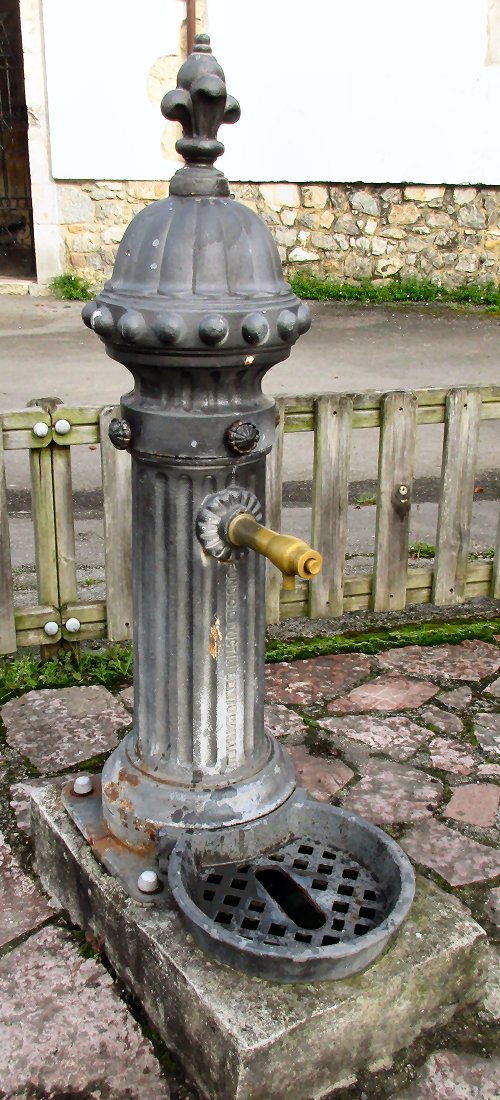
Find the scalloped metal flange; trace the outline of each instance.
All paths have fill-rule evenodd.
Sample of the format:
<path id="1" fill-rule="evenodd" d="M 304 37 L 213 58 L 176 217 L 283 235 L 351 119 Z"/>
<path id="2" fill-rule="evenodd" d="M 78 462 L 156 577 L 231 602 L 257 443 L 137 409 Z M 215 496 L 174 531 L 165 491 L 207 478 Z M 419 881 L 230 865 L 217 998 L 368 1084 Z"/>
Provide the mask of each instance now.
<path id="1" fill-rule="evenodd" d="M 197 537 L 206 552 L 221 561 L 228 562 L 237 561 L 241 554 L 248 552 L 243 548 L 232 546 L 223 536 L 222 528 L 239 512 L 250 513 L 259 523 L 262 519 L 262 507 L 258 499 L 253 492 L 242 487 L 234 486 L 208 496 L 204 499 L 198 513 L 196 521 L 196 531 Z"/>

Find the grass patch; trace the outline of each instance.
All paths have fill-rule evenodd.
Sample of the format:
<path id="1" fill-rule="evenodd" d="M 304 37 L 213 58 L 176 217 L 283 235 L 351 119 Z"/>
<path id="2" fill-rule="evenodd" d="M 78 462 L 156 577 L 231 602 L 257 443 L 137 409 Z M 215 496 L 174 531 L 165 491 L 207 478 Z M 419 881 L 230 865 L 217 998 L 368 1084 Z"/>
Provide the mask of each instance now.
<path id="1" fill-rule="evenodd" d="M 132 683 L 132 645 L 117 646 L 107 651 L 99 652 L 87 652 L 77 657 L 69 653 L 56 659 L 43 662 L 31 656 L 8 659 L 0 664 L 0 706 L 12 697 L 21 695 L 30 690 L 44 688 L 61 688 L 75 685 L 100 684 L 108 688 L 116 688 L 126 682 Z"/>
<path id="2" fill-rule="evenodd" d="M 345 283 L 338 283 L 312 275 L 298 274 L 290 280 L 292 288 L 299 298 L 323 301 L 329 300 L 391 303 L 396 302 L 440 302 L 489 307 L 488 312 L 500 312 L 500 289 L 492 281 L 486 286 L 480 286 L 472 282 L 468 282 L 457 288 L 450 290 L 438 286 L 430 281 L 410 282 L 395 279 L 386 285 L 376 286 L 367 281 L 356 285 Z"/>
<path id="3" fill-rule="evenodd" d="M 360 507 L 372 505 L 376 504 L 376 496 L 366 496 L 364 497 L 360 497 L 356 499 L 355 506 Z"/>
<path id="4" fill-rule="evenodd" d="M 427 559 L 435 557 L 435 547 L 431 544 L 420 542 L 409 545 L 408 552 L 409 550 L 409 557 L 416 558 L 416 559 L 423 558 Z"/>
<path id="5" fill-rule="evenodd" d="M 85 280 L 75 274 L 66 273 L 52 278 L 49 283 L 50 288 L 55 297 L 66 300 L 75 300 L 88 301 L 93 299 L 95 295 L 95 289 Z"/>
<path id="6" fill-rule="evenodd" d="M 398 629 L 365 633 L 296 639 L 285 641 L 270 639 L 266 645 L 266 661 L 271 663 L 301 659 L 330 654 L 358 652 L 372 654 L 388 649 L 412 645 L 424 645 L 457 644 L 466 639 L 494 642 L 494 634 L 500 634 L 500 618 L 490 620 L 444 623 L 428 623 L 404 626 Z M 0 663 L 0 706 L 9 699 L 34 689 L 49 688 L 60 688 L 74 685 L 101 684 L 109 689 L 115 689 L 132 682 L 133 669 L 132 646 L 128 644 L 101 652 L 87 652 L 80 656 L 68 653 L 55 660 L 43 662 L 30 656 L 8 659 Z M 302 718 L 306 724 L 315 729 L 315 719 Z M 101 757 L 96 757 L 88 765 L 101 765 Z"/>
<path id="7" fill-rule="evenodd" d="M 471 552 L 469 555 L 469 560 L 493 559 L 495 554 L 495 550 L 493 546 L 480 552 Z"/>

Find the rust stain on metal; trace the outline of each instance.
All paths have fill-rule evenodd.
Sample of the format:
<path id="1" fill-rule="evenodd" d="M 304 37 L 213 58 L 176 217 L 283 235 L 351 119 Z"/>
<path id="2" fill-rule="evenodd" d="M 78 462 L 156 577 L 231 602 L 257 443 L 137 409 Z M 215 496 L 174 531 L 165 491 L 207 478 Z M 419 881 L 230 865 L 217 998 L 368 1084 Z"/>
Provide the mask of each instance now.
<path id="1" fill-rule="evenodd" d="M 110 782 L 104 785 L 103 791 L 109 801 L 113 802 L 117 800 L 119 796 L 119 790 L 115 783 Z"/>
<path id="2" fill-rule="evenodd" d="M 212 658 L 217 659 L 222 642 L 222 635 L 220 629 L 220 621 L 218 617 L 216 617 L 210 631 L 209 640 L 209 651 Z"/>

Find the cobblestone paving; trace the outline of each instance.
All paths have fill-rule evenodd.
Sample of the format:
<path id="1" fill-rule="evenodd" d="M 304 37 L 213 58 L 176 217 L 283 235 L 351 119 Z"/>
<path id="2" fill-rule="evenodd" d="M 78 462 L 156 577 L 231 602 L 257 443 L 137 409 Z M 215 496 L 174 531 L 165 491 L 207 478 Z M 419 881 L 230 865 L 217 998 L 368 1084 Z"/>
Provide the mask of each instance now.
<path id="1" fill-rule="evenodd" d="M 500 1100 L 500 637 L 498 645 L 474 641 L 455 646 L 407 647 L 368 657 L 354 654 L 267 665 L 265 724 L 291 753 L 300 783 L 319 799 L 341 805 L 375 822 L 401 843 L 419 872 L 464 903 L 489 936 L 491 952 L 483 1001 L 397 1057 L 393 1066 L 385 1066 L 332 1095 L 337 1100 Z M 0 988 L 12 1007 L 0 1028 L 0 1096 L 7 1100 L 74 1096 L 110 1100 L 198 1099 L 175 1070 L 160 1045 L 152 1046 L 139 1011 L 128 1004 L 106 969 L 99 943 L 86 944 L 44 897 L 32 868 L 29 847 L 29 788 L 47 781 L 43 776 L 70 774 L 97 751 L 109 750 L 130 722 L 131 689 L 112 694 L 101 689 L 84 688 L 30 693 L 3 707 L 5 738 L 0 764 L 3 785 L 0 904 Z M 72 712 L 73 730 L 61 737 L 62 708 Z M 77 1023 L 85 1042 L 77 1052 L 72 1036 Z M 94 760 L 90 767 L 99 771 L 101 760 Z"/>

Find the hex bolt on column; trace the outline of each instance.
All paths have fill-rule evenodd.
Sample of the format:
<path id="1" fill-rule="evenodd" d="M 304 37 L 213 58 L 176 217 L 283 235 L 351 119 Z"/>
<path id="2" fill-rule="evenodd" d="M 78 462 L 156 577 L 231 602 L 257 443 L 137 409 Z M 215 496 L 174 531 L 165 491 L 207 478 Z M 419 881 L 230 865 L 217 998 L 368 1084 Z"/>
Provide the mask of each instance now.
<path id="1" fill-rule="evenodd" d="M 142 905 L 159 906 L 173 894 L 199 944 L 249 972 L 289 981 L 354 973 L 381 950 L 411 904 L 414 877 L 404 853 L 379 830 L 331 806 L 319 808 L 294 792 L 296 784 L 292 759 L 264 728 L 265 558 L 282 570 L 284 588 L 293 588 L 296 575 L 312 582 L 321 567 L 321 555 L 302 540 L 265 528 L 265 466 L 275 438 L 276 404 L 260 388 L 265 373 L 288 357 L 293 344 L 310 326 L 309 310 L 285 282 L 276 245 L 262 218 L 230 197 L 228 181 L 213 164 L 225 149 L 216 136 L 221 123 L 236 123 L 241 109 L 226 90 L 224 73 L 212 55 L 208 35 L 201 34 L 162 104 L 163 115 L 184 127 L 176 147 L 187 163 L 172 177 L 169 198 L 152 203 L 132 220 L 119 246 L 113 274 L 96 299 L 83 307 L 83 321 L 100 336 L 110 357 L 129 368 L 135 387 L 121 399 L 121 415 L 109 423 L 111 443 L 130 452 L 132 465 L 134 725 L 107 761 L 89 792 L 82 776 L 64 788 L 63 803 L 106 867 Z M 353 877 L 350 923 L 332 917 L 332 896 L 343 876 Z M 312 913 L 319 925 L 314 935 L 306 930 Z M 246 903 L 252 902 L 262 917 L 246 914 Z M 269 966 L 269 947 L 277 959 L 280 941 L 280 963 Z M 70 431 L 68 422 L 56 421 L 55 432 Z M 77 619 L 65 621 L 69 632 L 81 628 Z M 312 896 L 317 889 L 324 892 L 322 905 Z M 372 907 L 365 904 L 370 891 L 377 900 Z M 341 849 L 347 836 L 353 851 Z"/>

